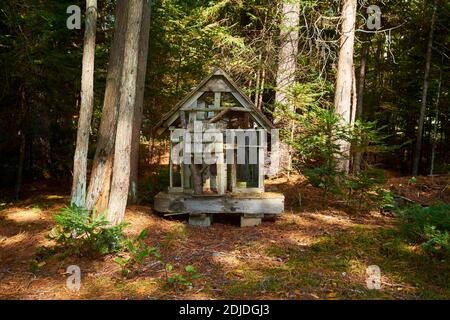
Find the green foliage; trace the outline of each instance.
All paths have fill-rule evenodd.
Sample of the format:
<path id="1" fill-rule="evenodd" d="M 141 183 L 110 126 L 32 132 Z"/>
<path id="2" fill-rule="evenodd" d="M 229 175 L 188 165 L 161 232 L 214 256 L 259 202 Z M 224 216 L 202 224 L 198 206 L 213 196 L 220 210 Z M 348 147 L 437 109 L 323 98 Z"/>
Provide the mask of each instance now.
<path id="1" fill-rule="evenodd" d="M 371 201 L 375 200 L 380 197 L 386 201 L 386 194 L 379 189 L 385 181 L 383 170 L 374 169 L 367 165 L 365 170 L 359 171 L 349 175 L 338 167 L 338 161 L 347 157 L 340 149 L 340 144 L 343 140 L 351 145 L 353 151 L 361 153 L 373 153 L 387 150 L 383 142 L 385 138 L 381 132 L 383 128 L 377 128 L 375 122 L 369 122 L 357 121 L 354 126 L 345 125 L 333 109 L 322 106 L 319 100 L 324 93 L 317 93 L 317 84 L 296 84 L 291 91 L 291 98 L 300 112 L 293 112 L 283 108 L 283 116 L 290 121 L 294 121 L 297 133 L 292 136 L 289 131 L 283 134 L 285 141 L 292 146 L 296 153 L 295 167 L 307 177 L 311 185 L 323 189 L 325 200 L 330 193 L 345 196 L 348 204 L 355 205 L 360 209 Z"/>
<path id="2" fill-rule="evenodd" d="M 191 265 L 188 265 L 184 268 L 185 274 L 175 273 L 171 273 L 174 268 L 172 264 L 166 264 L 165 267 L 167 275 L 167 282 L 172 285 L 177 289 L 181 286 L 190 287 L 192 287 L 194 279 L 198 279 L 202 277 L 198 273 L 197 275 L 195 267 Z"/>
<path id="3" fill-rule="evenodd" d="M 121 268 L 121 274 L 125 277 L 131 277 L 133 273 L 137 271 L 138 266 L 141 265 L 144 259 L 151 256 L 164 267 L 166 283 L 178 290 L 180 286 L 191 287 L 195 279 L 199 279 L 202 275 L 197 274 L 194 266 L 188 264 L 184 269 L 185 273 L 179 273 L 174 271 L 174 267 L 171 263 L 167 263 L 163 258 L 158 248 L 148 246 L 144 241 L 144 240 L 148 234 L 148 229 L 144 229 L 136 239 L 127 239 L 123 242 L 122 251 L 114 260 Z"/>
<path id="4" fill-rule="evenodd" d="M 393 193 L 388 190 L 386 190 L 382 188 L 378 188 L 376 192 L 377 196 L 376 202 L 380 210 L 385 211 L 391 211 L 395 209 L 394 201 L 395 199 Z"/>
<path id="5" fill-rule="evenodd" d="M 398 213 L 403 222 L 400 227 L 402 232 L 411 242 L 420 244 L 425 251 L 437 255 L 450 255 L 450 239 L 449 235 L 450 231 L 450 205 L 446 205 L 442 204 L 429 207 L 422 207 L 418 205 L 409 206 L 398 210 Z"/>
<path id="6" fill-rule="evenodd" d="M 369 209 L 371 204 L 375 204 L 376 207 L 387 209 L 392 207 L 393 200 L 393 196 L 390 192 L 383 189 L 382 186 L 386 181 L 383 169 L 369 168 L 363 171 L 359 171 L 347 176 L 343 182 L 343 185 L 347 191 L 346 196 L 347 203 L 352 206 L 356 206 L 358 210 L 365 209 Z"/>
<path id="7" fill-rule="evenodd" d="M 33 259 L 30 264 L 29 267 L 29 271 L 34 274 L 38 273 L 41 269 L 42 268 L 46 265 L 46 261 L 35 259 Z"/>
<path id="8" fill-rule="evenodd" d="M 110 223 L 105 219 L 105 214 L 97 215 L 77 206 L 72 206 L 61 209 L 59 213 L 54 215 L 54 219 L 56 223 L 55 227 L 51 231 L 48 237 L 53 240 L 64 249 L 66 254 L 74 254 L 78 255 L 89 252 L 96 252 L 102 254 L 117 252 L 121 247 L 122 242 L 124 238 L 123 228 L 126 226 L 123 223 L 116 226 L 110 226 Z"/>
<path id="9" fill-rule="evenodd" d="M 297 83 L 290 87 L 287 93 L 287 97 L 295 110 L 291 110 L 285 106 L 280 106 L 281 111 L 276 115 L 288 123 L 293 123 L 282 131 L 282 138 L 292 147 L 295 152 L 294 164 L 296 169 L 305 175 L 311 185 L 320 188 L 324 191 L 324 199 L 327 200 L 330 193 L 344 197 L 348 205 L 355 206 L 359 209 L 368 208 L 370 203 L 374 203 L 380 206 L 387 206 L 388 195 L 381 187 L 385 182 L 384 171 L 372 168 L 365 162 L 363 170 L 357 170 L 352 174 L 348 174 L 340 168 L 339 161 L 348 160 L 348 154 L 342 151 L 340 146 L 344 142 L 351 146 L 352 151 L 364 155 L 389 151 L 395 147 L 387 147 L 384 142 L 387 137 L 384 133 L 385 128 L 377 126 L 377 122 L 368 122 L 357 120 L 352 126 L 345 123 L 324 98 L 329 96 L 331 89 L 328 84 L 317 81 L 311 81 L 306 83 Z M 295 134 L 290 128 L 295 127 Z"/>
<path id="10" fill-rule="evenodd" d="M 338 169 L 337 158 L 344 157 L 339 146 L 339 140 L 348 140 L 349 135 L 349 131 L 347 127 L 340 125 L 340 119 L 332 110 L 323 107 L 314 102 L 315 94 L 311 92 L 303 86 L 297 86 L 294 91 L 295 95 L 294 100 L 311 101 L 309 106 L 304 105 L 300 106 L 302 114 L 290 111 L 284 108 L 284 115 L 296 124 L 297 134 L 292 137 L 287 132 L 283 135 L 287 143 L 292 146 L 296 152 L 295 167 L 307 177 L 312 185 L 323 189 L 325 198 L 327 197 L 329 192 L 335 193 L 339 192 L 339 182 L 344 173 Z"/>
<path id="11" fill-rule="evenodd" d="M 123 276 L 128 277 L 135 271 L 137 266 L 141 264 L 145 258 L 152 254 L 157 258 L 160 258 L 160 255 L 156 247 L 150 247 L 143 241 L 148 234 L 148 229 L 143 229 L 136 239 L 125 239 L 122 245 L 122 250 L 120 256 L 116 257 L 114 261 L 121 267 L 121 272 Z"/>
<path id="12" fill-rule="evenodd" d="M 417 182 L 417 178 L 415 177 L 411 177 L 408 182 L 410 184 L 416 184 Z"/>

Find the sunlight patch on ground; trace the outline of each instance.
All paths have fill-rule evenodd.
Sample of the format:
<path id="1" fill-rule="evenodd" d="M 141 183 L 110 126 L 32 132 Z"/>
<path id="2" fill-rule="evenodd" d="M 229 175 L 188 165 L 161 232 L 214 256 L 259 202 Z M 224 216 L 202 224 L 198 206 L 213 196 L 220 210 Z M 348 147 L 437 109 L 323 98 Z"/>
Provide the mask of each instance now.
<path id="1" fill-rule="evenodd" d="M 56 195 L 50 195 L 45 198 L 48 200 L 55 200 L 62 199 L 66 198 L 64 196 Z"/>
<path id="2" fill-rule="evenodd" d="M 22 242 L 29 238 L 29 233 L 27 232 L 21 232 L 17 234 L 9 237 L 1 237 L 0 240 L 0 246 L 2 246 L 2 243 L 7 243 L 8 246 L 12 246 Z"/>
<path id="3" fill-rule="evenodd" d="M 28 209 L 12 208 L 14 209 L 4 210 L 3 215 L 9 220 L 11 220 L 18 223 L 30 223 L 35 222 L 44 218 L 41 211 L 40 210 L 32 209 Z"/>

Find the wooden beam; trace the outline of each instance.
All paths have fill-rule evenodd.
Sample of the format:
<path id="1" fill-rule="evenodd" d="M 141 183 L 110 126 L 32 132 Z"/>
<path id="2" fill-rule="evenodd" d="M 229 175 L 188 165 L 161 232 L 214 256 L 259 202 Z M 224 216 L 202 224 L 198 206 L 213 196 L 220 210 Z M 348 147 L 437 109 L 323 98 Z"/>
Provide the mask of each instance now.
<path id="1" fill-rule="evenodd" d="M 215 92 L 214 95 L 214 107 L 216 108 L 220 108 L 221 106 L 221 92 Z"/>
<path id="2" fill-rule="evenodd" d="M 207 124 L 211 124 L 219 120 L 226 114 L 231 110 L 229 108 L 225 108 L 227 109 L 224 109 L 218 114 L 209 120 Z"/>
<path id="3" fill-rule="evenodd" d="M 183 109 L 181 110 L 188 111 L 200 111 L 207 112 L 216 111 L 220 111 L 226 109 L 231 110 L 229 111 L 243 112 L 247 112 L 251 113 L 253 111 L 251 110 L 240 107 L 232 107 L 224 108 L 222 107 L 218 108 L 214 107 L 212 108 L 199 108 Z"/>

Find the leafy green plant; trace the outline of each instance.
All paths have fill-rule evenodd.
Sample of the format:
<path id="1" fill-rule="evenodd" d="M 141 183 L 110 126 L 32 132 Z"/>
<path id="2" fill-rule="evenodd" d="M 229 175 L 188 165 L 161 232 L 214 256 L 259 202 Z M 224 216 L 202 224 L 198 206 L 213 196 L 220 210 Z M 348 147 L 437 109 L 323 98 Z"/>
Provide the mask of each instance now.
<path id="1" fill-rule="evenodd" d="M 378 192 L 385 181 L 383 170 L 371 168 L 366 162 L 363 166 L 363 170 L 356 168 L 354 173 L 349 174 L 338 164 L 342 160 L 350 161 L 348 153 L 341 150 L 342 141 L 351 146 L 351 151 L 360 155 L 359 159 L 363 160 L 363 154 L 385 152 L 395 147 L 388 148 L 384 142 L 387 137 L 383 132 L 385 127 L 379 127 L 376 122 L 366 122 L 358 120 L 352 125 L 346 124 L 330 105 L 321 99 L 328 94 L 329 90 L 326 86 L 313 82 L 309 84 L 296 84 L 292 86 L 288 94 L 291 104 L 297 109 L 293 111 L 285 106 L 280 107 L 282 119 L 293 124 L 282 132 L 282 138 L 295 150 L 294 164 L 296 169 L 305 175 L 311 185 L 322 189 L 326 203 L 330 194 L 344 197 L 348 205 L 355 206 L 359 209 L 368 208 L 379 200 L 386 200 L 387 193 Z M 291 127 L 295 127 L 294 132 Z"/>
<path id="2" fill-rule="evenodd" d="M 43 268 L 46 264 L 46 263 L 47 262 L 36 259 L 33 259 L 30 264 L 29 267 L 29 271 L 34 274 L 35 274 Z"/>
<path id="3" fill-rule="evenodd" d="M 393 193 L 381 187 L 376 190 L 376 201 L 378 208 L 382 211 L 393 211 L 395 208 L 395 198 Z"/>
<path id="4" fill-rule="evenodd" d="M 122 223 L 116 226 L 111 226 L 109 222 L 105 219 L 105 214 L 97 215 L 93 211 L 92 213 L 85 209 L 75 206 L 62 208 L 59 213 L 54 215 L 56 226 L 53 228 L 48 236 L 49 239 L 53 240 L 64 249 L 64 254 L 73 254 L 78 255 L 89 252 L 97 252 L 101 254 L 105 254 L 119 251 L 121 247 L 124 236 L 123 229 L 126 225 Z"/>
<path id="5" fill-rule="evenodd" d="M 120 256 L 116 257 L 114 261 L 121 267 L 121 272 L 123 276 L 128 277 L 135 271 L 137 265 L 141 264 L 145 258 L 152 254 L 159 259 L 160 255 L 156 247 L 150 247 L 143 241 L 148 234 L 148 229 L 143 229 L 136 239 L 128 239 L 124 240 L 122 250 L 123 250 Z"/>
<path id="6" fill-rule="evenodd" d="M 410 206 L 396 210 L 401 219 L 400 229 L 406 238 L 412 242 L 420 244 L 425 251 L 437 255 L 446 255 L 450 254 L 450 239 L 449 235 L 450 231 L 450 205 L 446 205 L 442 204 L 429 207 L 422 207 L 418 205 Z"/>
<path id="7" fill-rule="evenodd" d="M 304 174 L 313 186 L 321 188 L 324 192 L 324 199 L 327 200 L 330 193 L 336 194 L 340 193 L 340 182 L 345 174 L 338 166 L 338 158 L 345 158 L 345 154 L 341 152 L 339 142 L 343 140 L 349 140 L 349 128 L 340 124 L 340 118 L 330 109 L 314 104 L 312 104 L 300 114 L 286 110 L 285 113 L 290 119 L 296 123 L 298 133 L 294 137 L 290 137 L 285 133 L 285 141 L 296 151 L 296 157 L 294 162 L 295 168 Z"/>
<path id="8" fill-rule="evenodd" d="M 408 181 L 409 184 L 416 184 L 417 182 L 417 178 L 415 177 L 411 177 Z"/>
<path id="9" fill-rule="evenodd" d="M 346 199 L 348 205 L 356 206 L 357 209 L 369 209 L 372 205 L 381 208 L 386 208 L 392 204 L 393 198 L 392 194 L 389 192 L 381 188 L 381 187 L 386 181 L 383 170 L 373 168 L 369 168 L 365 170 L 356 172 L 353 174 L 347 176 L 343 184 L 347 188 Z"/>
<path id="10" fill-rule="evenodd" d="M 174 269 L 173 265 L 169 264 L 166 264 L 165 266 L 167 282 L 172 285 L 177 289 L 181 286 L 190 287 L 193 285 L 193 280 L 201 278 L 201 275 L 197 274 L 195 267 L 192 265 L 188 265 L 184 267 L 185 274 L 175 273 L 171 273 Z"/>
<path id="11" fill-rule="evenodd" d="M 180 286 L 189 287 L 193 285 L 193 281 L 201 277 L 201 275 L 197 274 L 194 266 L 188 264 L 184 269 L 185 273 L 180 273 L 174 272 L 174 265 L 166 262 L 157 248 L 148 246 L 144 241 L 144 240 L 148 233 L 148 229 L 143 229 L 137 238 L 133 239 L 126 239 L 123 243 L 123 250 L 114 260 L 121 268 L 121 274 L 125 277 L 130 277 L 136 270 L 139 265 L 143 262 L 146 257 L 152 256 L 164 267 L 165 277 L 165 281 L 169 284 L 173 286 L 178 290 Z"/>

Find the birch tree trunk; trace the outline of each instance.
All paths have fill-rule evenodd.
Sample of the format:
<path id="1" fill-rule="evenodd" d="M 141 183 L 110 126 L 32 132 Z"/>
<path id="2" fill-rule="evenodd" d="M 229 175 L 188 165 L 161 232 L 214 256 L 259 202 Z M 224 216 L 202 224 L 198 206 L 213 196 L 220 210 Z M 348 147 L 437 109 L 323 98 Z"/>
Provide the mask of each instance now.
<path id="1" fill-rule="evenodd" d="M 422 146 L 422 139 L 426 107 L 429 82 L 429 76 L 431 65 L 431 59 L 433 40 L 434 27 L 435 23 L 437 6 L 437 0 L 435 0 L 433 6 L 433 10 L 430 30 L 427 47 L 426 60 L 425 70 L 421 104 L 417 135 L 416 138 L 416 143 L 413 161 L 412 175 L 418 175 L 421 156 Z"/>
<path id="2" fill-rule="evenodd" d="M 338 65 L 335 94 L 335 111 L 341 118 L 342 124 L 349 124 L 351 121 L 351 116 L 353 77 L 353 58 L 354 50 L 355 28 L 357 1 L 355 0 L 344 0 L 343 4 L 340 46 Z M 339 168 L 345 172 L 349 172 L 350 143 L 346 141 L 339 141 L 340 147 L 342 155 L 339 159 Z"/>
<path id="3" fill-rule="evenodd" d="M 276 80 L 277 88 L 275 98 L 276 105 L 285 105 L 289 103 L 287 99 L 287 91 L 289 87 L 295 83 L 296 77 L 296 70 L 298 53 L 299 37 L 299 30 L 298 30 L 300 15 L 300 3 L 291 3 L 287 0 L 283 3 L 283 15 L 281 24 L 280 39 L 280 46 L 279 61 Z M 281 166 L 285 168 L 290 172 L 292 165 L 291 149 L 287 144 L 283 143 L 280 147 L 280 156 Z M 294 123 L 291 120 L 289 126 L 292 132 Z M 292 105 L 288 105 L 290 111 L 294 111 L 294 107 Z M 275 123 L 280 123 L 282 119 L 275 119 Z"/>
<path id="4" fill-rule="evenodd" d="M 138 198 L 138 183 L 139 161 L 140 136 L 143 114 L 144 95 L 147 64 L 151 13 L 150 0 L 144 0 L 144 4 L 141 30 L 139 42 L 138 74 L 137 83 L 137 91 L 133 129 L 131 148 L 131 163 L 130 186 L 130 200 L 132 203 L 136 203 Z"/>
<path id="5" fill-rule="evenodd" d="M 114 27 L 115 31 L 110 53 L 107 75 L 105 94 L 99 131 L 96 151 L 93 163 L 91 174 L 86 200 L 86 208 L 91 210 L 95 207 L 99 213 L 107 209 L 109 198 L 116 133 L 118 109 L 118 105 L 120 96 L 120 79 L 122 72 L 122 68 L 124 51 L 125 33 L 127 18 L 127 0 L 118 0 L 116 6 L 116 18 Z"/>
<path id="6" fill-rule="evenodd" d="M 94 99 L 94 73 L 95 53 L 96 31 L 97 9 L 97 0 L 86 0 L 86 16 L 82 67 L 81 94 L 80 115 L 79 113 L 77 136 L 76 147 L 74 158 L 73 175 L 73 182 L 71 196 L 71 203 L 80 207 L 84 207 L 86 199 L 87 160 L 89 141 L 89 137 Z"/>
<path id="7" fill-rule="evenodd" d="M 123 221 L 127 202 L 130 178 L 131 144 L 133 128 L 134 113 L 137 89 L 139 39 L 142 22 L 142 18 L 143 6 L 148 4 L 143 0 L 128 0 L 128 14 L 125 38 L 124 56 L 121 80 L 121 90 L 115 147 L 112 179 L 107 218 L 114 226 Z"/>

